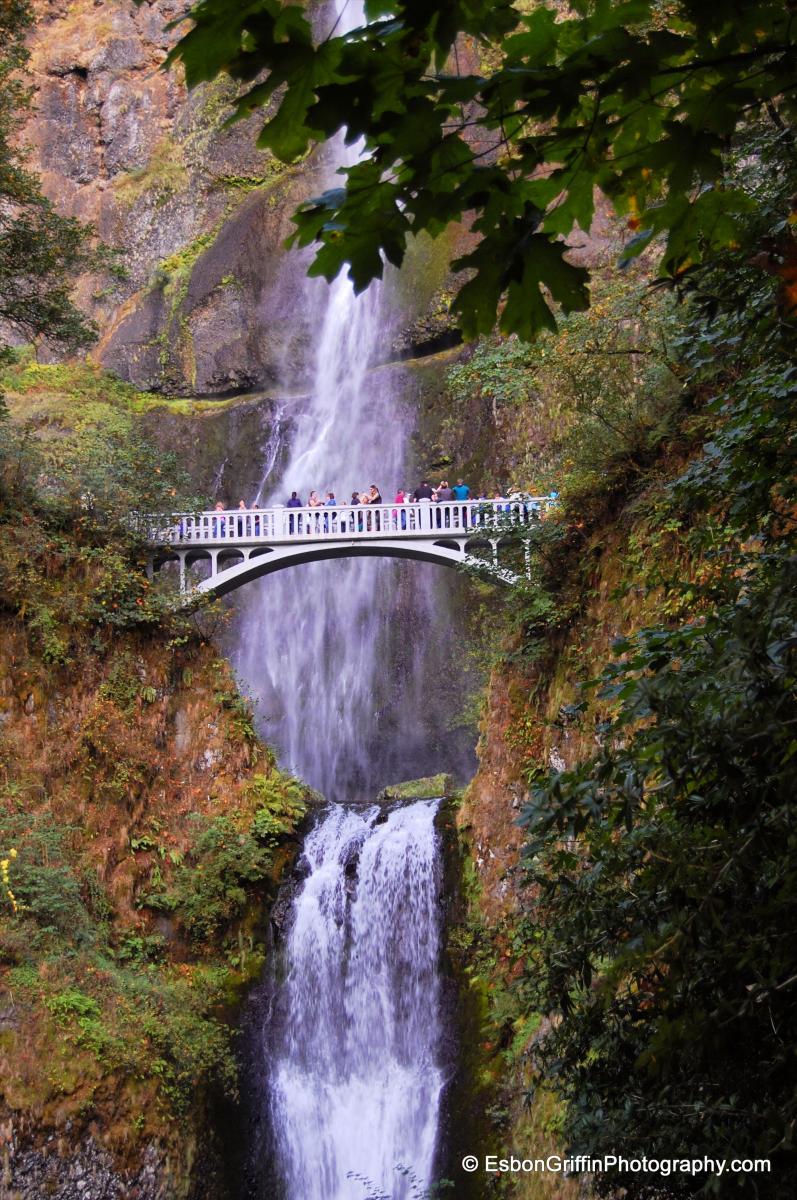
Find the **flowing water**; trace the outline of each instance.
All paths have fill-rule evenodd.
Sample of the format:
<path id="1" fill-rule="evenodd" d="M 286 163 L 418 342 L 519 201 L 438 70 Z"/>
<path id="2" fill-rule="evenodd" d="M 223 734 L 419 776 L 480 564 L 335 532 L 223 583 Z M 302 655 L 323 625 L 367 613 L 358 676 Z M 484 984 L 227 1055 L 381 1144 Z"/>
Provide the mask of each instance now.
<path id="1" fill-rule="evenodd" d="M 437 566 L 362 558 L 302 565 L 251 585 L 241 599 L 242 613 L 235 637 L 234 664 L 265 723 L 263 733 L 278 749 L 281 762 L 331 799 L 369 798 L 387 781 L 464 763 L 460 747 L 449 735 L 457 697 L 442 692 L 458 654 L 454 645 L 445 588 Z M 332 283 L 306 279 L 302 310 L 313 332 L 310 363 L 285 362 L 285 389 L 296 388 L 305 372 L 311 377 L 307 396 L 292 407 L 290 426 L 282 415 L 264 458 L 262 477 L 254 501 L 283 504 L 294 489 L 305 504 L 312 488 L 323 498 L 331 490 L 342 504 L 375 482 L 388 503 L 399 486 L 414 487 L 418 480 L 407 478 L 408 449 L 414 429 L 413 415 L 400 396 L 401 372 L 374 368 L 373 363 L 384 360 L 397 319 L 390 288 L 377 282 L 359 298 L 343 274 Z M 453 762 L 441 763 L 433 757 L 446 742 L 454 743 Z"/>
<path id="2" fill-rule="evenodd" d="M 428 757 L 432 726 L 442 730 L 456 699 L 444 693 L 442 660 L 451 658 L 451 621 L 433 567 L 370 558 L 308 564 L 273 575 L 247 590 L 237 632 L 235 666 L 253 698 L 282 762 L 334 802 L 321 816 L 304 846 L 305 879 L 291 898 L 279 955 L 285 978 L 274 985 L 252 1035 L 257 1117 L 271 1149 L 285 1200 L 355 1200 L 371 1196 L 408 1200 L 432 1180 L 443 1077 L 441 1058 L 439 850 L 434 824 L 436 802 L 420 802 L 386 811 L 360 804 L 388 782 L 452 765 Z M 377 283 L 359 298 L 343 275 L 331 284 L 307 280 L 301 309 L 313 346 L 309 361 L 285 363 L 284 392 L 305 393 L 282 416 L 265 454 L 257 501 L 283 504 L 294 489 L 306 504 L 309 490 L 334 491 L 340 503 L 375 482 L 388 503 L 398 487 L 417 483 L 405 477 L 412 422 L 395 389 L 396 373 L 373 368 L 386 354 L 395 320 L 389 288 Z M 351 26 L 362 19 L 362 3 L 338 0 L 338 20 Z M 339 145 L 336 164 L 355 161 L 357 151 Z M 247 1194 L 271 1197 L 270 1182 Z"/>
<path id="3" fill-rule="evenodd" d="M 379 808 L 330 807 L 308 837 L 304 848 L 307 876 L 294 902 L 284 950 L 287 973 L 270 1013 L 263 1049 L 270 1076 L 270 1113 L 282 1178 L 288 1200 L 352 1200 L 378 1195 L 404 1200 L 413 1194 L 409 1169 L 420 1184 L 428 1184 L 433 1168 L 443 1073 L 439 1063 L 441 1033 L 439 964 L 440 942 L 440 863 L 434 823 L 437 802 L 416 802 L 385 813 Z"/>
<path id="4" fill-rule="evenodd" d="M 369 752 L 379 718 L 380 691 L 391 626 L 389 618 L 399 589 L 396 565 L 388 561 L 355 559 L 305 565 L 268 578 L 259 585 L 245 611 L 235 666 L 269 718 L 265 735 L 277 745 L 282 761 L 331 798 L 367 792 L 377 769 Z M 371 381 L 368 370 L 386 325 L 382 289 L 376 285 L 358 299 L 348 279 L 340 276 L 331 286 L 322 285 L 326 293 L 317 340 L 312 386 L 308 400 L 297 416 L 280 483 L 269 495 L 267 478 L 260 489 L 270 502 L 284 502 L 294 489 L 306 504 L 310 489 L 335 492 L 341 502 L 375 482 L 385 489 L 385 500 L 401 482 L 407 429 L 388 386 Z M 308 285 L 309 303 L 318 304 L 318 286 Z M 423 587 L 417 594 L 421 607 L 426 603 Z"/>

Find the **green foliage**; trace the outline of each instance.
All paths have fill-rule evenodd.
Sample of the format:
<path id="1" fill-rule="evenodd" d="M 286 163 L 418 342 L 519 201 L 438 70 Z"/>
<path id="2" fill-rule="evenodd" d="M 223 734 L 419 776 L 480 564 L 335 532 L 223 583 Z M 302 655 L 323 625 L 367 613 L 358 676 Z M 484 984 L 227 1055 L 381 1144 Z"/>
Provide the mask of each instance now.
<path id="1" fill-rule="evenodd" d="M 174 889 L 167 897 L 165 907 L 175 911 L 191 938 L 209 940 L 241 913 L 251 896 L 251 887 L 265 882 L 272 864 L 271 852 L 252 831 L 242 831 L 226 816 L 219 816 L 209 820 L 193 815 L 195 833 L 191 850 L 176 872 Z"/>
<path id="2" fill-rule="evenodd" d="M 75 830 L 60 825 L 44 814 L 31 817 L 27 814 L 5 812 L 0 808 L 0 844 L 14 846 L 18 852 L 10 867 L 10 880 L 21 911 L 30 925 L 32 944 L 43 946 L 59 935 L 68 933 L 78 945 L 91 943 L 93 936 L 93 923 L 83 900 L 78 876 L 69 861 L 68 843 Z"/>
<path id="3" fill-rule="evenodd" d="M 250 795 L 258 805 L 252 823 L 252 837 L 272 847 L 280 839 L 294 833 L 307 813 L 306 791 L 298 780 L 273 773 L 269 775 L 254 775 L 250 785 Z"/>
<path id="4" fill-rule="evenodd" d="M 6 335 L 37 342 L 43 339 L 63 350 L 74 350 L 94 340 L 95 330 L 74 305 L 70 293 L 75 273 L 99 264 L 99 256 L 88 247 L 89 231 L 76 220 L 60 217 L 41 191 L 39 180 L 25 167 L 25 154 L 19 143 L 19 128 L 31 99 L 24 73 L 28 60 L 25 38 L 34 16 L 31 5 L 23 0 L 13 0 L 0 6 L 0 326 Z M 7 349 L 4 340 L 0 339 L 0 361 Z"/>
<path id="5" fill-rule="evenodd" d="M 168 59 L 183 62 L 189 86 L 226 73 L 242 85 L 234 107 L 234 120 L 269 106 L 259 143 L 287 163 L 345 128 L 349 143 L 363 137 L 369 156 L 343 171 L 345 182 L 299 209 L 294 243 L 320 245 L 312 272 L 331 279 L 346 265 L 358 291 L 383 273 L 384 263 L 401 264 L 409 238 L 425 230 L 434 237 L 469 213 L 482 240 L 453 267 L 473 272 L 454 303 L 466 336 L 491 332 L 498 314 L 501 330 L 527 336 L 554 325 L 553 303 L 572 313 L 588 306 L 588 273 L 565 257 L 563 237 L 591 226 L 596 187 L 628 221 L 631 234 L 624 257 L 634 257 L 661 234 L 665 240 L 661 271 L 676 278 L 738 240 L 752 200 L 726 173 L 724 156 L 737 130 L 760 112 L 787 126 L 795 114 L 795 30 L 790 7 L 777 0 L 723 0 L 709 6 L 678 0 L 664 9 L 656 0 L 616 4 L 586 0 L 567 10 L 484 0 L 419 5 L 409 0 L 373 0 L 365 5 L 366 25 L 342 34 L 335 26 L 314 43 L 309 17 L 300 6 L 269 0 L 243 6 L 230 0 L 202 0 L 191 13 L 194 23 Z M 488 66 L 471 74 L 450 73 L 449 61 L 462 34 L 476 41 Z"/>
<path id="6" fill-rule="evenodd" d="M 95 999 L 76 989 L 69 989 L 55 995 L 48 1000 L 47 1006 L 58 1020 L 67 1021 L 73 1017 L 95 1019 L 100 1016 L 100 1007 Z"/>
<path id="7" fill-rule="evenodd" d="M 231 716 L 229 725 L 231 740 L 240 744 L 251 744 L 257 742 L 257 735 L 254 725 L 254 715 L 251 703 L 235 688 L 227 688 L 216 692 L 214 698 L 217 704 Z"/>
<path id="8" fill-rule="evenodd" d="M 797 1111 L 792 1074 L 797 1018 L 793 916 L 797 902 L 795 869 L 795 724 L 797 720 L 794 421 L 797 377 L 793 363 L 794 323 L 789 287 L 797 252 L 781 213 L 794 185 L 793 154 L 768 181 L 766 202 L 757 201 L 749 234 L 771 248 L 771 278 L 747 254 L 729 253 L 692 278 L 680 354 L 691 404 L 703 403 L 700 425 L 708 425 L 709 438 L 658 503 L 655 520 L 688 541 L 699 570 L 684 578 L 677 559 L 649 570 L 633 544 L 635 586 L 657 588 L 663 620 L 619 641 L 595 685 L 607 719 L 597 728 L 597 751 L 571 770 L 551 773 L 535 768 L 531 802 L 525 811 L 528 870 L 538 895 L 527 979 L 531 1005 L 553 1018 L 538 1051 L 539 1069 L 567 1101 L 566 1137 L 581 1154 L 620 1151 L 632 1157 L 675 1146 L 686 1156 L 732 1157 L 742 1152 L 774 1159 L 765 1194 L 786 1199 L 793 1190 L 790 1161 Z M 653 1197 L 659 1186 L 639 1176 L 598 1175 L 600 1193 L 622 1186 L 630 1197 Z M 669 1179 L 670 1195 L 715 1194 L 717 1183 L 704 1175 Z M 758 1182 L 742 1175 L 723 1179 L 722 1194 L 751 1194 Z M 587 701 L 567 714 L 576 722 Z"/>
<path id="9" fill-rule="evenodd" d="M 605 489 L 608 478 L 622 487 L 646 468 L 664 438 L 671 432 L 680 407 L 682 391 L 679 342 L 683 315 L 672 298 L 660 290 L 652 292 L 636 272 L 605 272 L 594 287 L 591 309 L 563 319 L 556 333 L 544 332 L 532 343 L 496 336 L 478 342 L 470 358 L 448 369 L 446 386 L 455 411 L 475 397 L 490 416 L 492 439 L 507 442 L 506 455 L 514 463 L 511 479 L 498 480 L 499 487 L 520 487 L 535 495 L 555 490 L 565 495 Z"/>

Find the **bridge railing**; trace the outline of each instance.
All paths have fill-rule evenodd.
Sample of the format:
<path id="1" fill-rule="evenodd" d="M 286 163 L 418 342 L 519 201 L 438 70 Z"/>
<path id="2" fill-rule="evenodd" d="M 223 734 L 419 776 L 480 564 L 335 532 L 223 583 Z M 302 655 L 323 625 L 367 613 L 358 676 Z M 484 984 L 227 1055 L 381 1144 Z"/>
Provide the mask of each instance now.
<path id="1" fill-rule="evenodd" d="M 544 515 L 554 502 L 553 497 L 541 496 L 522 499 L 400 503 L 289 508 L 285 506 L 267 508 L 215 510 L 192 514 L 176 514 L 169 525 L 152 531 L 151 540 L 157 544 L 183 545 L 340 540 L 367 538 L 440 537 L 503 531 L 513 527 L 529 525 Z"/>

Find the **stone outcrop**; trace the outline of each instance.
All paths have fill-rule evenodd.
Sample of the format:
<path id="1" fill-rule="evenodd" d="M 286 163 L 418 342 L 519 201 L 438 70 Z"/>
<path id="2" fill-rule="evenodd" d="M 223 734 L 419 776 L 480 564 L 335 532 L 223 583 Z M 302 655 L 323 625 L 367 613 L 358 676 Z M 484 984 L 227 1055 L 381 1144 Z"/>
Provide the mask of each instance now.
<path id="1" fill-rule="evenodd" d="M 35 0 L 37 20 L 30 42 L 35 104 L 24 134 L 47 195 L 61 212 L 93 224 L 102 243 L 116 252 L 119 269 L 81 278 L 77 298 L 99 326 L 98 361 L 138 387 L 178 395 L 215 395 L 267 386 L 278 378 L 303 389 L 315 320 L 304 277 L 309 255 L 283 250 L 297 204 L 324 188 L 322 153 L 287 168 L 255 145 L 260 116 L 224 129 L 236 85 L 224 78 L 187 92 L 179 69 L 163 70 L 164 59 L 180 32 L 168 26 L 190 9 L 185 0 L 106 0 Z M 457 227 L 434 241 L 426 236 L 410 247 L 401 275 L 390 271 L 387 286 L 396 289 L 401 318 L 384 334 L 389 358 L 409 357 L 446 343 L 452 332 L 448 310 L 453 288 L 447 264 L 472 244 L 472 235 Z"/>
<path id="2" fill-rule="evenodd" d="M 234 85 L 222 79 L 187 93 L 178 70 L 163 71 L 163 60 L 178 34 L 167 25 L 185 14 L 189 5 L 162 0 L 137 5 L 131 0 L 61 2 L 40 0 L 30 47 L 36 107 L 24 133 L 46 193 L 62 212 L 93 224 L 104 244 L 116 250 L 122 271 L 82 278 L 77 297 L 101 327 L 98 360 L 138 386 L 180 394 L 220 393 L 254 386 L 271 378 L 296 325 L 297 289 L 304 269 L 300 255 L 289 261 L 281 251 L 295 205 L 315 189 L 315 168 L 287 169 L 254 146 L 257 119 L 223 130 Z"/>

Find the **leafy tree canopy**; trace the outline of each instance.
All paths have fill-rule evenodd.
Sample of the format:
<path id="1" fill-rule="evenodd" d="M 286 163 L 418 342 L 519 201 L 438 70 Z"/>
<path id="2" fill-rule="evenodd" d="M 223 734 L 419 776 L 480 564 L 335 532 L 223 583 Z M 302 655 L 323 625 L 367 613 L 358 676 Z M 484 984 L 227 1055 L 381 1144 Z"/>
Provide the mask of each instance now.
<path id="1" fill-rule="evenodd" d="M 676 1145 L 689 1155 L 771 1157 L 773 1170 L 766 1178 L 743 1171 L 730 1179 L 676 1174 L 665 1183 L 667 1196 L 752 1195 L 786 1200 L 794 1193 L 797 1104 L 793 1071 L 797 1007 L 795 820 L 797 673 L 795 402 L 793 255 L 777 217 L 797 184 L 794 140 L 768 131 L 770 139 L 727 169 L 755 203 L 742 244 L 779 245 L 782 268 L 767 275 L 748 253 L 731 249 L 693 274 L 680 341 L 683 388 L 682 447 L 703 427 L 707 439 L 665 486 L 660 461 L 635 488 L 635 532 L 627 547 L 625 592 L 646 591 L 657 598 L 656 621 L 615 642 L 611 659 L 560 719 L 580 728 L 595 749 L 566 770 L 552 772 L 544 761 L 530 759 L 526 854 L 536 899 L 527 939 L 529 1006 L 551 1018 L 550 1032 L 535 1048 L 540 1077 L 565 1099 L 564 1136 L 581 1153 L 619 1152 L 631 1158 Z M 614 1194 L 620 1183 L 631 1200 L 653 1200 L 662 1195 L 661 1180 L 621 1169 L 596 1175 L 597 1194 Z M 584 515 L 582 499 L 563 488 L 566 515 Z M 556 598 L 557 578 L 541 564 L 540 575 Z"/>
<path id="2" fill-rule="evenodd" d="M 28 57 L 24 37 L 33 19 L 31 7 L 25 0 L 0 0 L 0 357 L 6 357 L 8 338 L 37 342 L 44 338 L 62 350 L 74 350 L 93 341 L 93 329 L 72 302 L 70 288 L 74 274 L 96 260 L 87 243 L 88 230 L 77 221 L 59 216 L 42 193 L 38 178 L 26 168 L 24 151 L 18 144 L 19 127 L 31 97 L 23 76 Z"/>
<path id="3" fill-rule="evenodd" d="M 267 116 L 258 142 L 286 163 L 300 158 L 310 146 L 344 131 L 349 144 L 362 139 L 367 155 L 342 172 L 346 183 L 305 204 L 295 216 L 294 244 L 320 246 L 311 272 L 332 279 L 346 265 L 358 291 L 382 274 L 384 261 L 401 264 L 409 236 L 425 230 L 434 236 L 470 214 L 481 241 L 453 266 L 472 272 L 454 303 L 465 335 L 490 332 L 499 313 L 501 329 L 527 336 L 554 324 L 552 302 L 571 312 L 588 306 L 588 272 L 567 260 L 565 239 L 576 226 L 586 231 L 592 222 L 597 188 L 627 220 L 632 234 L 624 255 L 634 257 L 659 234 L 665 242 L 661 272 L 675 278 L 736 240 L 750 199 L 725 179 L 723 157 L 741 123 L 764 108 L 778 125 L 795 115 L 797 8 L 793 0 L 623 0 L 574 0 L 570 7 L 505 0 L 364 0 L 366 22 L 347 32 L 332 17 L 318 37 L 304 8 L 277 0 L 202 0 L 190 13 L 194 24 L 169 57 L 184 64 L 189 86 L 226 72 L 243 85 L 232 119 L 246 118 L 263 106 Z M 465 38 L 479 51 L 480 68 L 468 74 L 456 70 L 457 50 Z"/>

